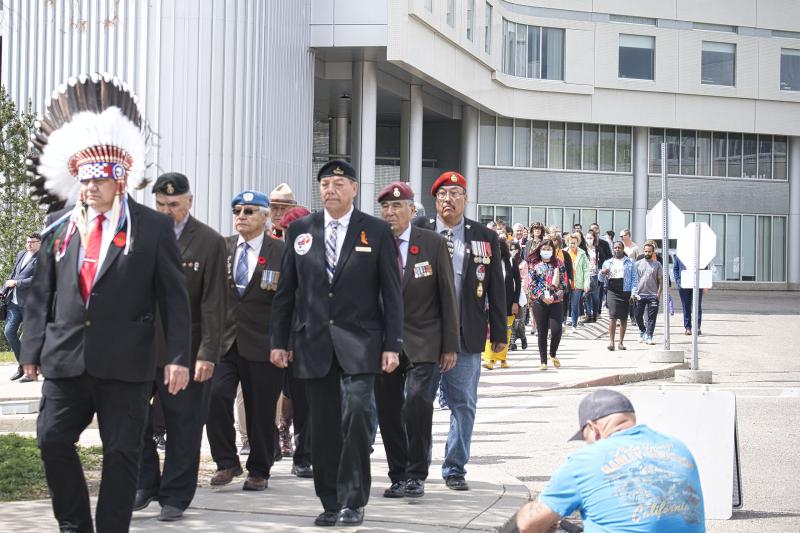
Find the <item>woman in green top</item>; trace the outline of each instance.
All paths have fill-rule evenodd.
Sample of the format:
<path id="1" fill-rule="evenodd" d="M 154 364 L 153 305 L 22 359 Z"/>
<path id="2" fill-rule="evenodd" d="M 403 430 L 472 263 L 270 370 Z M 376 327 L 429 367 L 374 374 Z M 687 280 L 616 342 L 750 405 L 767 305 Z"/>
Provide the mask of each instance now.
<path id="1" fill-rule="evenodd" d="M 568 250 L 571 260 L 572 266 L 570 306 L 570 312 L 572 327 L 572 333 L 576 332 L 583 295 L 585 291 L 589 292 L 590 286 L 590 268 L 587 253 L 579 247 L 581 240 L 579 233 L 574 233 L 569 236 L 568 242 L 569 246 Z"/>

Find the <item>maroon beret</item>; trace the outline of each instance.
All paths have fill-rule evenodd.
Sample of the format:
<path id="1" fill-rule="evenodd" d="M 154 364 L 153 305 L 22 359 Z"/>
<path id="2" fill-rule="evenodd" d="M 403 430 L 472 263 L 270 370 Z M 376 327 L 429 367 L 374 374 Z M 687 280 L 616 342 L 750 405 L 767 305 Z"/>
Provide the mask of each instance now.
<path id="1" fill-rule="evenodd" d="M 287 228 L 291 222 L 304 217 L 311 213 L 305 207 L 299 206 L 290 209 L 284 214 L 280 221 L 280 227 Z"/>
<path id="2" fill-rule="evenodd" d="M 377 199 L 379 203 L 386 201 L 399 200 L 414 200 L 414 193 L 409 184 L 405 182 L 397 181 L 398 182 L 393 182 L 384 187 L 379 193 Z"/>
<path id="3" fill-rule="evenodd" d="M 431 189 L 431 195 L 436 196 L 437 191 L 441 186 L 450 185 L 457 185 L 461 187 L 466 191 L 467 186 L 465 177 L 456 171 L 448 171 L 441 174 L 434 183 Z"/>

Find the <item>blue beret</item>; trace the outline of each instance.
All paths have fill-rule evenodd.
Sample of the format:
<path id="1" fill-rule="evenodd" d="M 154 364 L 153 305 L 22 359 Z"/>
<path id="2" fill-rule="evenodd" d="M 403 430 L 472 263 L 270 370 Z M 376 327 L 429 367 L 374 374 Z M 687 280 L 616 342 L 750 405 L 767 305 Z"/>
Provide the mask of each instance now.
<path id="1" fill-rule="evenodd" d="M 343 160 L 332 160 L 325 164 L 318 172 L 317 177 L 318 182 L 325 177 L 345 177 L 353 181 L 358 181 L 355 170 L 351 164 Z"/>
<path id="2" fill-rule="evenodd" d="M 232 207 L 242 204 L 265 207 L 269 207 L 269 203 L 268 196 L 264 193 L 252 190 L 246 190 L 241 192 L 232 199 L 231 204 Z"/>

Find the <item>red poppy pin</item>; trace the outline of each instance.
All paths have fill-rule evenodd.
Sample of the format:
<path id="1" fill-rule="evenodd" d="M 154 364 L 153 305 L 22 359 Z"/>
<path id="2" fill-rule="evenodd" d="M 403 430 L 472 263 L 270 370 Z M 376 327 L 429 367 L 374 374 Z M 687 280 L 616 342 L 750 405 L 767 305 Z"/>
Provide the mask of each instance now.
<path id="1" fill-rule="evenodd" d="M 409 253 L 413 255 L 418 255 L 420 250 L 419 251 L 419 247 L 416 245 L 411 245 L 409 248 Z"/>
<path id="2" fill-rule="evenodd" d="M 114 245 L 121 248 L 125 246 L 126 244 L 126 233 L 123 231 L 119 231 L 115 236 L 113 240 Z"/>
<path id="3" fill-rule="evenodd" d="M 366 245 L 368 245 L 368 241 L 366 236 L 366 232 L 363 230 L 362 229 L 360 236 L 360 240 L 361 244 Z"/>
<path id="4" fill-rule="evenodd" d="M 265 266 L 267 263 L 266 258 L 262 256 L 259 256 L 257 260 L 258 265 L 261 266 Z"/>

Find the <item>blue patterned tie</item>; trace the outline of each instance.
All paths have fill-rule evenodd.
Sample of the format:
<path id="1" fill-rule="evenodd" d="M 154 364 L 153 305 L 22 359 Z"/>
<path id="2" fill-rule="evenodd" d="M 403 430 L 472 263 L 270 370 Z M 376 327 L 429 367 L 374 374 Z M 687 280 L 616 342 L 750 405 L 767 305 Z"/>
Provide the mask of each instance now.
<path id="1" fill-rule="evenodd" d="M 336 253 L 339 222 L 336 220 L 331 220 L 328 225 L 330 229 L 330 233 L 328 238 L 326 241 L 326 270 L 328 277 L 329 283 L 332 282 L 335 272 L 337 255 Z"/>
<path id="2" fill-rule="evenodd" d="M 243 242 L 240 246 L 241 249 L 235 272 L 235 283 L 240 296 L 243 295 L 249 281 L 248 278 L 248 251 L 250 247 L 247 242 Z"/>

